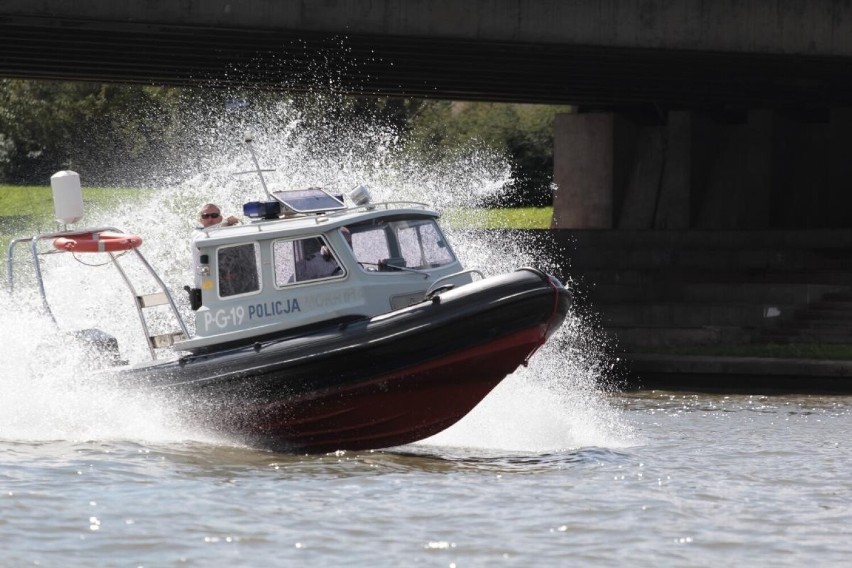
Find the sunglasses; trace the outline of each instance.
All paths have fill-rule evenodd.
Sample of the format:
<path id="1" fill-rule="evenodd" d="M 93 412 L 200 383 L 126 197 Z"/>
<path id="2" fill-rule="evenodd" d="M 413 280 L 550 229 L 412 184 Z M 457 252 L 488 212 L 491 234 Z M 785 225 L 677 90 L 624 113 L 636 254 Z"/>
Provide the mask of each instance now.
<path id="1" fill-rule="evenodd" d="M 220 213 L 216 212 L 218 213 L 212 213 L 202 214 L 199 216 L 203 219 L 208 219 L 210 218 L 215 219 L 220 217 Z"/>

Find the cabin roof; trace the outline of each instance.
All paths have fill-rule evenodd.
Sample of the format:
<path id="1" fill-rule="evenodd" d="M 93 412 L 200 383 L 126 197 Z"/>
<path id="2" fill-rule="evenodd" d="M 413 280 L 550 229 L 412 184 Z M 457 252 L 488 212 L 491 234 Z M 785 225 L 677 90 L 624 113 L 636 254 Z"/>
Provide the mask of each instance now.
<path id="1" fill-rule="evenodd" d="M 400 215 L 424 218 L 438 218 L 440 215 L 423 204 L 417 203 L 398 203 L 388 202 L 318 214 L 297 215 L 293 217 L 269 220 L 258 220 L 226 227 L 217 227 L 201 230 L 204 235 L 199 235 L 196 241 L 199 247 L 216 246 L 249 240 L 295 237 L 323 233 L 348 225 L 376 218 L 395 217 Z"/>

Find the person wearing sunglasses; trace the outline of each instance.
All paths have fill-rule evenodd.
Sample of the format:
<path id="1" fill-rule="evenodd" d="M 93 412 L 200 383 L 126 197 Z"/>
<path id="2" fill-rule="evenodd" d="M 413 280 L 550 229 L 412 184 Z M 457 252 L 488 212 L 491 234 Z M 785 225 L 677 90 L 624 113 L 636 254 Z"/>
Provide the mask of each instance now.
<path id="1" fill-rule="evenodd" d="M 194 288 L 187 286 L 185 288 L 189 294 L 191 307 L 194 311 L 199 308 L 201 304 L 201 282 L 202 268 L 207 265 L 207 260 L 202 266 L 200 250 L 196 245 L 195 241 L 204 236 L 206 229 L 230 226 L 239 223 L 239 219 L 233 215 L 223 219 L 220 208 L 216 205 L 211 203 L 207 203 L 201 209 L 199 216 L 199 223 L 193 231 L 191 249 L 193 260 Z"/>
<path id="2" fill-rule="evenodd" d="M 222 217 L 220 209 L 217 205 L 210 203 L 203 205 L 199 217 L 200 225 L 195 229 L 202 230 L 216 225 L 229 226 L 237 224 L 240 221 L 234 216 L 230 216 L 226 218 Z"/>

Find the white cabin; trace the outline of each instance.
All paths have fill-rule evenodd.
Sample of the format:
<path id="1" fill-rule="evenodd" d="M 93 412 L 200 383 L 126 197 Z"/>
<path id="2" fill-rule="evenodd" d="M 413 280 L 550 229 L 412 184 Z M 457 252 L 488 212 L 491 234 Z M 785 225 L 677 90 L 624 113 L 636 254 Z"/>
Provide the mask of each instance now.
<path id="1" fill-rule="evenodd" d="M 233 341 L 243 341 L 325 321 L 371 317 L 420 302 L 438 286 L 460 285 L 472 282 L 472 272 L 463 269 L 436 221 L 440 215 L 420 203 L 378 203 L 365 206 L 272 219 L 259 219 L 247 224 L 199 230 L 193 241 L 197 263 L 196 285 L 200 290 L 201 304 L 195 312 L 195 336 L 173 344 L 175 350 L 194 350 Z"/>

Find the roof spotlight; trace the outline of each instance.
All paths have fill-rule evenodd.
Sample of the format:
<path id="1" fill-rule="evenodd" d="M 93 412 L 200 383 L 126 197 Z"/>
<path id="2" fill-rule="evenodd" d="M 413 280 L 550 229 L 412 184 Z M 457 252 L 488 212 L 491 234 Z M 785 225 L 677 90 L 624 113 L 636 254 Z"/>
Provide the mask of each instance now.
<path id="1" fill-rule="evenodd" d="M 367 187 L 363 185 L 359 185 L 348 193 L 349 199 L 357 206 L 362 206 L 367 205 L 371 202 L 372 198 L 370 193 Z"/>

